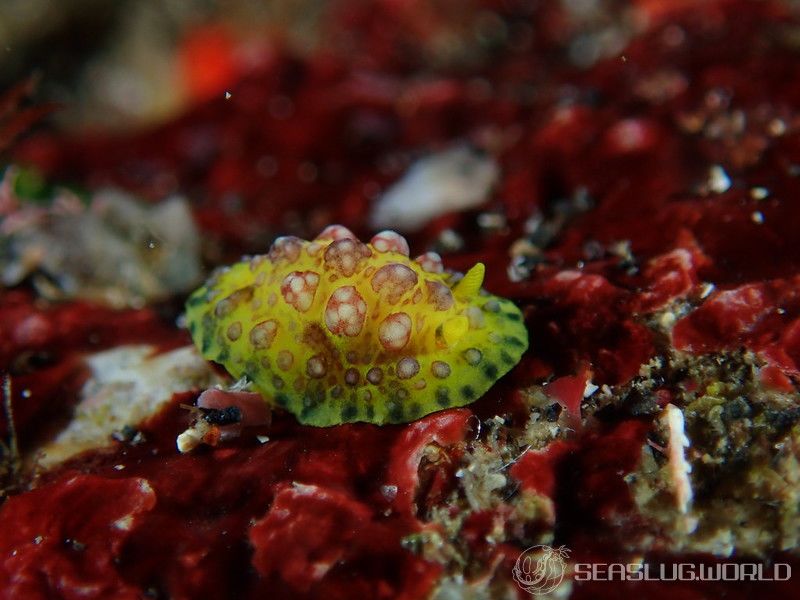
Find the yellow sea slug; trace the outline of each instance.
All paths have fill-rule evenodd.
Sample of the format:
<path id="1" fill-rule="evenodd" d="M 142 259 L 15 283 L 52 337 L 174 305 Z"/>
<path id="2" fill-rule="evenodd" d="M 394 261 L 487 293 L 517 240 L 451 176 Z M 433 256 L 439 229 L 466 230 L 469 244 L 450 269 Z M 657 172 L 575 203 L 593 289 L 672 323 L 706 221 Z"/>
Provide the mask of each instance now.
<path id="1" fill-rule="evenodd" d="M 247 377 L 267 400 L 295 414 L 302 423 L 323 427 L 357 420 L 380 424 L 410 421 L 437 410 L 472 403 L 517 362 L 528 345 L 528 336 L 518 307 L 481 289 L 485 267 L 479 262 L 464 276 L 444 271 L 439 255 L 428 252 L 411 261 L 407 241 L 394 231 L 383 231 L 365 245 L 343 226 L 332 225 L 311 242 L 292 237 L 277 238 L 267 255 L 254 256 L 216 273 L 187 300 L 187 322 L 193 339 L 205 357 L 221 364 L 236 378 Z"/>

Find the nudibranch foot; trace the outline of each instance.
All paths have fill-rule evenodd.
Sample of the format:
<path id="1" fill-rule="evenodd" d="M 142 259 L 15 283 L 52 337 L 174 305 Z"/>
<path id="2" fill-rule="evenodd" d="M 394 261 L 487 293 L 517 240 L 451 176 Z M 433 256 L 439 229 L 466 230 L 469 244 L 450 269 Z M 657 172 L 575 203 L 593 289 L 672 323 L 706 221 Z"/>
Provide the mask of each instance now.
<path id="1" fill-rule="evenodd" d="M 187 300 L 187 323 L 193 339 L 205 357 L 221 364 L 236 378 L 246 377 L 268 401 L 295 414 L 302 423 L 324 427 L 357 420 L 380 424 L 412 421 L 434 411 L 469 404 L 481 396 L 519 361 L 529 342 L 521 312 L 514 303 L 482 290 L 484 267 L 480 262 L 465 275 L 444 271 L 440 257 L 432 251 L 410 260 L 408 242 L 396 232 L 383 231 L 364 244 L 342 225 L 332 225 L 311 242 L 292 237 L 277 238 L 267 255 L 254 256 L 216 273 Z"/>

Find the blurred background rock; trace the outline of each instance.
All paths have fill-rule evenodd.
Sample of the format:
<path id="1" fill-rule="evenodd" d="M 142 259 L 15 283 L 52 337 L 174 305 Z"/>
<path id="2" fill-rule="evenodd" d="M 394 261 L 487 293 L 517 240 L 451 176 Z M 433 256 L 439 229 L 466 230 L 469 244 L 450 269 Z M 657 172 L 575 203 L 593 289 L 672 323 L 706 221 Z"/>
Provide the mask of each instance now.
<path id="1" fill-rule="evenodd" d="M 109 2 L 105 0 L 4 0 L 0 9 L 0 89 L 6 88 L 35 72 L 41 76 L 40 96 L 63 103 L 63 108 L 56 117 L 61 125 L 71 128 L 125 129 L 156 121 L 164 121 L 176 115 L 189 101 L 215 93 L 233 75 L 232 70 L 246 68 L 249 59 L 257 60 L 265 37 L 279 37 L 299 52 L 313 49 L 324 2 L 317 0 L 273 0 L 266 2 L 255 0 L 125 0 Z"/>
<path id="2" fill-rule="evenodd" d="M 487 64 L 496 48 L 510 45 L 533 49 L 544 44 L 581 69 L 620 51 L 634 33 L 646 26 L 640 5 L 616 0 L 517 0 L 501 2 L 474 0 L 436 0 L 411 2 L 350 0 L 117 0 L 4 0 L 0 15 L 0 90 L 36 72 L 42 76 L 40 97 L 64 104 L 55 118 L 63 128 L 123 130 L 176 117 L 188 104 L 224 92 L 224 87 L 265 59 L 265 46 L 279 42 L 301 55 L 318 50 L 345 54 L 355 62 L 369 63 L 372 52 L 397 53 L 398 63 L 422 70 L 455 70 Z M 546 39 L 533 40 L 533 30 L 527 22 L 534 13 L 548 21 Z M 392 32 L 376 44 L 375 19 L 392 19 Z M 510 14 L 527 17 L 521 20 L 507 19 Z"/>

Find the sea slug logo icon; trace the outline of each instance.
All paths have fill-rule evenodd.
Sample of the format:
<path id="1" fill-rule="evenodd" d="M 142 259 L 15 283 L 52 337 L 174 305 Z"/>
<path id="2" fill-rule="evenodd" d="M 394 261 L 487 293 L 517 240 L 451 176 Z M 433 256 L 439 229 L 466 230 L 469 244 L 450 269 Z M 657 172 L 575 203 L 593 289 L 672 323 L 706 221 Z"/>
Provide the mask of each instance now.
<path id="1" fill-rule="evenodd" d="M 560 585 L 563 579 L 566 567 L 565 560 L 569 555 L 570 550 L 563 546 L 555 548 L 545 545 L 536 545 L 525 550 L 518 558 L 513 568 L 512 574 L 514 579 L 521 588 L 534 595 L 538 595 L 550 593 Z"/>

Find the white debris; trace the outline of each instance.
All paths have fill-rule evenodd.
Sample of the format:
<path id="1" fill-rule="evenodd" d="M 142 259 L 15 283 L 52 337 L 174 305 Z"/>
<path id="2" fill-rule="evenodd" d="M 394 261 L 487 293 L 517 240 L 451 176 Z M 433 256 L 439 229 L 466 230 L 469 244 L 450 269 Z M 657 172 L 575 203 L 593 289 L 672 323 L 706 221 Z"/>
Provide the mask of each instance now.
<path id="1" fill-rule="evenodd" d="M 49 443 L 42 448 L 37 462 L 44 467 L 50 467 L 86 450 L 106 447 L 112 443 L 115 433 L 136 427 L 146 419 L 154 415 L 167 404 L 175 393 L 206 388 L 220 381 L 193 346 L 187 346 L 161 354 L 155 354 L 155 348 L 148 345 L 120 346 L 85 358 L 92 374 L 81 390 L 81 399 L 75 410 L 72 421 Z"/>
<path id="2" fill-rule="evenodd" d="M 455 252 L 462 249 L 464 245 L 464 240 L 458 233 L 449 228 L 442 231 L 439 236 L 437 243 L 444 250 L 452 252 Z"/>
<path id="3" fill-rule="evenodd" d="M 500 175 L 499 167 L 493 158 L 469 146 L 460 145 L 417 161 L 401 179 L 385 192 L 374 207 L 370 217 L 370 224 L 374 229 L 390 228 L 402 231 L 417 231 L 433 219 L 443 214 L 471 209 L 484 204 Z"/>
<path id="4" fill-rule="evenodd" d="M 760 211 L 754 211 L 751 215 L 751 219 L 753 223 L 758 224 L 763 224 L 764 222 L 764 216 L 762 212 Z"/>
<path id="5" fill-rule="evenodd" d="M 709 282 L 705 282 L 700 286 L 699 297 L 701 299 L 706 299 L 711 293 L 715 291 L 716 287 L 714 283 Z"/>
<path id="6" fill-rule="evenodd" d="M 390 502 L 394 501 L 397 495 L 398 491 L 398 486 L 394 485 L 383 485 L 380 489 L 382 495 L 386 500 Z"/>
<path id="7" fill-rule="evenodd" d="M 713 192 L 719 194 L 726 192 L 731 186 L 731 182 L 730 178 L 724 169 L 718 165 L 714 165 L 709 169 L 708 189 Z"/>
<path id="8" fill-rule="evenodd" d="M 775 137 L 779 137 L 783 135 L 787 132 L 788 128 L 786 123 L 781 119 L 776 118 L 768 123 L 767 128 L 769 134 Z"/>
<path id="9" fill-rule="evenodd" d="M 204 443 L 205 436 L 211 429 L 210 425 L 203 419 L 199 419 L 183 432 L 176 437 L 176 446 L 179 452 L 183 454 L 190 452 L 199 446 Z"/>
<path id="10" fill-rule="evenodd" d="M 597 391 L 599 387 L 591 382 L 592 381 L 586 380 L 585 386 L 583 394 L 583 398 L 588 398 Z"/>
<path id="11" fill-rule="evenodd" d="M 692 489 L 689 474 L 692 470 L 691 464 L 685 458 L 685 448 L 690 447 L 690 442 L 685 433 L 683 413 L 680 409 L 671 404 L 667 404 L 662 414 L 661 418 L 669 433 L 667 453 L 670 475 L 675 491 L 675 496 L 677 507 L 681 514 L 686 514 L 692 501 Z"/>
<path id="12" fill-rule="evenodd" d="M 477 222 L 479 227 L 485 230 L 492 231 L 499 231 L 507 227 L 507 220 L 505 214 L 498 212 L 485 212 L 477 216 Z"/>

